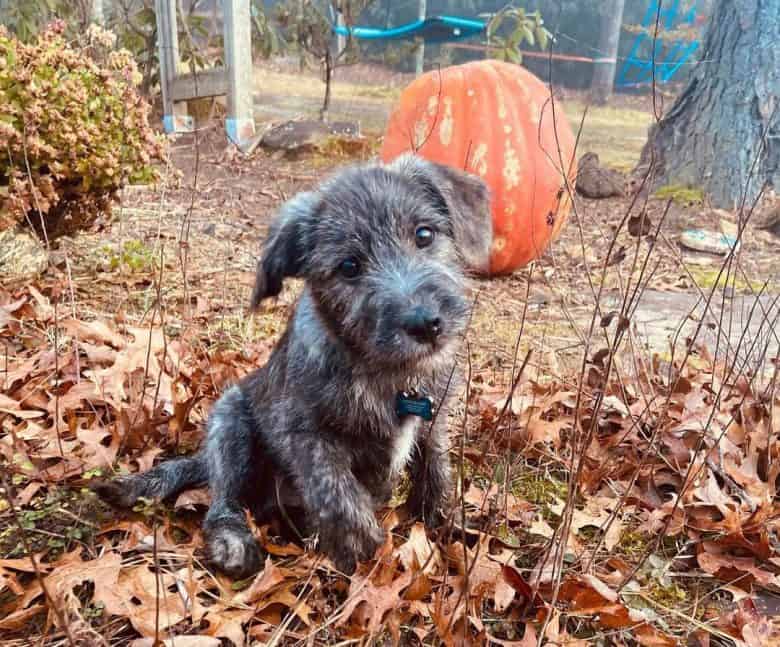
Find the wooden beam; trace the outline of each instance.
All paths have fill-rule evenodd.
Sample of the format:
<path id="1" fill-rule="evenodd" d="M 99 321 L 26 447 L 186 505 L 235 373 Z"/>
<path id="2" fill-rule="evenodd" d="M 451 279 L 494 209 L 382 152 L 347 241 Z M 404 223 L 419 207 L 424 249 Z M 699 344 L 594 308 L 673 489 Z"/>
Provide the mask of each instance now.
<path id="1" fill-rule="evenodd" d="M 177 75 L 170 85 L 170 91 L 173 101 L 185 101 L 200 98 L 226 95 L 228 91 L 228 83 L 225 68 L 219 67 L 191 74 Z"/>
<path id="2" fill-rule="evenodd" d="M 251 140 L 255 133 L 254 119 L 251 35 L 251 20 L 249 0 L 223 0 L 225 57 L 227 82 L 227 104 L 226 131 L 229 138 L 236 144 L 240 146 Z"/>
<path id="3" fill-rule="evenodd" d="M 155 0 L 155 9 L 157 28 L 158 49 L 160 69 L 160 80 L 163 109 L 163 122 L 165 130 L 169 133 L 192 129 L 192 120 L 187 115 L 187 108 L 186 103 L 181 102 L 177 104 L 171 92 L 179 61 L 179 50 L 176 7 L 176 0 Z"/>
<path id="4" fill-rule="evenodd" d="M 90 14 L 90 18 L 91 22 L 101 26 L 105 26 L 105 14 L 104 9 L 103 0 L 92 0 L 91 10 Z"/>

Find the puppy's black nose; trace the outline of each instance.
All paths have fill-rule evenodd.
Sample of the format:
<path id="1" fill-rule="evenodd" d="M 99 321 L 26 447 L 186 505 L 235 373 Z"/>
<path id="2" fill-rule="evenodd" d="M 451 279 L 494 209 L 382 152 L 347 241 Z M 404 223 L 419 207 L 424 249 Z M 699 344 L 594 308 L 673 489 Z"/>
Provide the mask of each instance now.
<path id="1" fill-rule="evenodd" d="M 423 307 L 417 307 L 404 316 L 402 323 L 402 327 L 407 334 L 419 342 L 424 343 L 433 343 L 442 331 L 441 319 Z"/>

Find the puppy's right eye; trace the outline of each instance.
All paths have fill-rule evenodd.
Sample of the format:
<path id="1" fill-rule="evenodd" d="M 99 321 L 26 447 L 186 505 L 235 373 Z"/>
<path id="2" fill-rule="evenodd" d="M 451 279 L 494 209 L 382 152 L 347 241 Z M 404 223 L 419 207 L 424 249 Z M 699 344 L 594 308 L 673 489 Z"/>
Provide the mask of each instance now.
<path id="1" fill-rule="evenodd" d="M 435 235 L 434 230 L 430 227 L 424 225 L 418 227 L 415 232 L 415 241 L 418 248 L 422 248 L 429 247 L 433 242 Z"/>
<path id="2" fill-rule="evenodd" d="M 341 261 L 338 268 L 340 273 L 347 278 L 354 278 L 360 273 L 360 266 L 358 260 L 352 256 Z"/>

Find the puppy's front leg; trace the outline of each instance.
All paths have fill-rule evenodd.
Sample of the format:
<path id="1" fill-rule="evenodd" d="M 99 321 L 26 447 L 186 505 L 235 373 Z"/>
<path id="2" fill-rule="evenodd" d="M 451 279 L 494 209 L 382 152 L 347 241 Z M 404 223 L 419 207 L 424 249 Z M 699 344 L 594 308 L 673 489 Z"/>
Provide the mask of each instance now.
<path id="1" fill-rule="evenodd" d="M 448 512 L 449 499 L 452 491 L 452 479 L 449 458 L 449 441 L 446 429 L 446 412 L 442 409 L 432 427 L 422 429 L 410 469 L 411 489 L 407 502 L 407 506 L 413 515 L 422 518 L 428 528 L 433 529 L 439 525 Z"/>
<path id="2" fill-rule="evenodd" d="M 369 559 L 384 540 L 384 532 L 377 523 L 374 511 L 374 504 L 370 493 L 357 479 L 352 470 L 352 457 L 349 451 L 339 446 L 331 440 L 314 433 L 297 435 L 296 451 L 297 459 L 289 464 L 297 487 L 303 498 L 311 523 L 319 533 L 320 547 L 342 572 L 351 573 L 355 570 L 357 561 Z"/>
<path id="3" fill-rule="evenodd" d="M 209 419 L 206 451 L 212 502 L 204 521 L 204 527 L 209 558 L 220 570 L 233 577 L 245 577 L 258 571 L 261 565 L 261 555 L 259 547 L 247 524 L 243 510 L 244 490 L 251 479 L 256 458 L 253 454 L 254 440 L 254 424 L 248 412 L 239 387 L 233 387 L 224 393 L 215 405 Z"/>

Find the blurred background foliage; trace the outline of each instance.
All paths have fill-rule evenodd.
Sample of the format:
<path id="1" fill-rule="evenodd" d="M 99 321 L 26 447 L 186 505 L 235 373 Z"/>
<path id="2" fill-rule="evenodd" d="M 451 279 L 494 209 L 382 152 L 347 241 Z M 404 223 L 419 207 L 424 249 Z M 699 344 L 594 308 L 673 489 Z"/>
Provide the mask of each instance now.
<path id="1" fill-rule="evenodd" d="M 591 57 L 599 56 L 598 41 L 605 4 L 596 0 L 525 0 L 509 3 L 505 0 L 427 0 L 427 16 L 446 15 L 493 20 L 489 34 L 466 41 L 470 45 L 493 45 L 492 57 L 520 61 L 522 49 L 544 50 L 550 40 L 555 53 Z M 289 55 L 310 61 L 324 59 L 329 27 L 334 15 L 327 0 L 250 0 L 252 9 L 253 53 L 257 60 Z M 141 91 L 148 94 L 157 84 L 156 26 L 153 0 L 98 0 L 105 25 L 117 34 L 118 45 L 134 53 L 142 76 Z M 178 0 L 179 19 L 179 40 L 182 63 L 188 69 L 202 69 L 221 62 L 222 43 L 221 0 Z M 92 16 L 95 0 L 0 0 L 0 22 L 23 41 L 28 41 L 41 27 L 54 18 L 66 19 L 71 37 L 83 34 Z M 347 24 L 386 27 L 396 26 L 417 20 L 418 0 L 338 0 L 331 5 L 341 8 Z M 362 60 L 381 63 L 401 72 L 413 72 L 415 41 L 363 41 L 350 44 L 350 51 L 340 57 L 341 63 Z M 551 72 L 556 82 L 571 88 L 587 88 L 591 83 L 592 67 L 575 61 L 555 60 L 552 65 L 546 59 L 526 58 L 521 62 L 538 75 L 547 78 Z M 426 66 L 457 64 L 484 57 L 486 53 L 478 48 L 463 48 L 446 43 L 426 45 Z M 618 54 L 620 60 L 628 56 L 635 36 L 650 4 L 647 0 L 626 0 L 623 21 L 623 33 Z M 708 0 L 680 0 L 677 15 L 684 15 L 695 4 L 702 24 L 711 4 Z M 692 66 L 684 66 L 675 80 L 685 82 Z M 649 56 L 649 49 L 639 54 Z"/>

